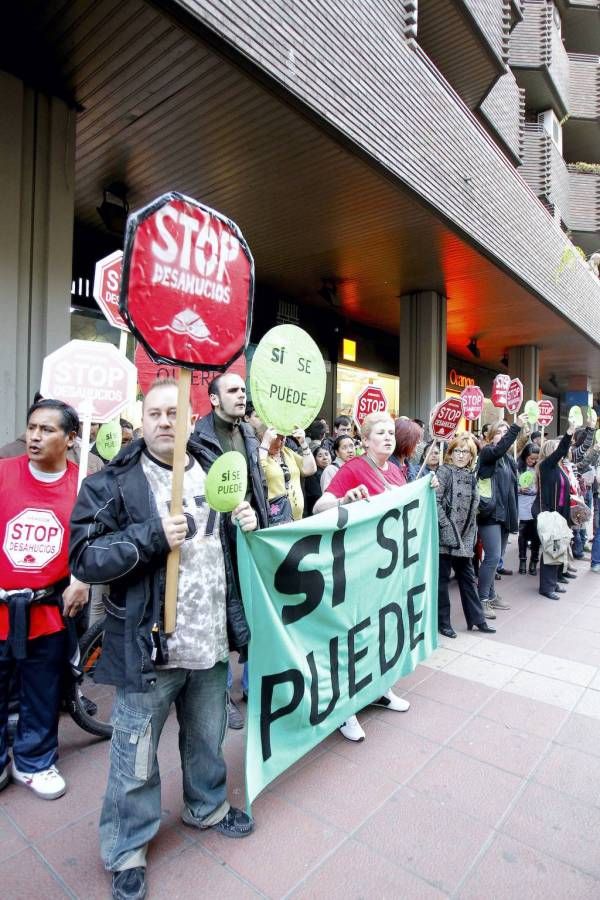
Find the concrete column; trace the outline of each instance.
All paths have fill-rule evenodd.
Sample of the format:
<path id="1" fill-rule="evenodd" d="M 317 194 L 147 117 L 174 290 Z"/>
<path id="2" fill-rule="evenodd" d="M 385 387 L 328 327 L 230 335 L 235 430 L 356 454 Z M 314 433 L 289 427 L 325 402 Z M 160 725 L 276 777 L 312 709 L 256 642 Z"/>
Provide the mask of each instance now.
<path id="1" fill-rule="evenodd" d="M 39 385 L 43 357 L 70 339 L 70 301 L 74 208 L 74 173 L 75 113 L 62 101 L 35 91 L 10 74 L 0 71 L 0 193 L 3 203 L 3 213 L 0 220 L 0 308 L 2 315 L 0 334 L 0 385 L 2 390 L 3 414 L 0 418 L 0 444 L 12 439 L 24 429 L 26 409 Z"/>
<path id="2" fill-rule="evenodd" d="M 420 418 L 428 422 L 430 412 L 434 405 L 445 397 L 446 374 L 446 299 L 432 290 L 401 296 L 400 313 L 400 414 L 415 418 Z"/>
<path id="3" fill-rule="evenodd" d="M 508 348 L 508 371 L 511 377 L 520 379 L 523 384 L 524 390 L 524 402 L 538 399 L 539 379 L 539 350 L 536 346 L 528 345 Z"/>

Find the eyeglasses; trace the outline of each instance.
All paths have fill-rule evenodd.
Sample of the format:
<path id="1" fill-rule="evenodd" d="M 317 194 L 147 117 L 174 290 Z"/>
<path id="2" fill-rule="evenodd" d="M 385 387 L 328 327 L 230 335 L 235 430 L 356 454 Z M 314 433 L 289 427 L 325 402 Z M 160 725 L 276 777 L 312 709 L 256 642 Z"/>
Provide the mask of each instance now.
<path id="1" fill-rule="evenodd" d="M 470 455 L 470 451 L 468 449 L 454 448 L 452 452 L 456 455 Z"/>

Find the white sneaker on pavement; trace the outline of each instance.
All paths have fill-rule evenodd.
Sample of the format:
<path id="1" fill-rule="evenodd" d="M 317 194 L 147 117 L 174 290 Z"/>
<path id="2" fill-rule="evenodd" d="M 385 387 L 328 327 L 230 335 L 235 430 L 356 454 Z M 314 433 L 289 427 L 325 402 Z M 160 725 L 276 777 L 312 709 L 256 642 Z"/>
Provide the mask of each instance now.
<path id="1" fill-rule="evenodd" d="M 30 788 L 37 796 L 43 799 L 50 800 L 56 799 L 62 796 L 66 790 L 66 784 L 62 776 L 56 767 L 52 766 L 45 770 L 33 773 L 23 773 L 18 771 L 13 760 L 11 768 L 11 772 L 14 782 Z"/>
<path id="2" fill-rule="evenodd" d="M 365 738 L 365 733 L 360 725 L 356 716 L 350 716 L 342 725 L 339 729 L 342 735 L 348 740 L 356 742 L 362 742 Z"/>
<path id="3" fill-rule="evenodd" d="M 406 712 L 410 707 L 410 702 L 394 694 L 390 688 L 384 695 L 370 705 L 389 709 L 395 711 Z"/>

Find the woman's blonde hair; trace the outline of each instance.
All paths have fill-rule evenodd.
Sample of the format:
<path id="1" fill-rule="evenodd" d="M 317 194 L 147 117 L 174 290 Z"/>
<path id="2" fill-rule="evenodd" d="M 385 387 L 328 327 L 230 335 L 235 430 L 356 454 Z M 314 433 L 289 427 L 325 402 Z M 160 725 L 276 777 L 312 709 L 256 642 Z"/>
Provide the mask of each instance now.
<path id="1" fill-rule="evenodd" d="M 452 454 L 455 448 L 466 448 L 469 450 L 471 459 L 468 469 L 473 469 L 476 463 L 478 451 L 477 446 L 471 435 L 463 432 L 456 435 L 449 443 L 444 457 L 444 461 L 447 465 L 452 462 Z"/>
<path id="2" fill-rule="evenodd" d="M 364 439 L 369 437 L 372 430 L 375 425 L 382 421 L 394 423 L 394 420 L 389 413 L 382 411 L 376 411 L 367 415 L 364 420 L 361 427 L 361 437 Z"/>

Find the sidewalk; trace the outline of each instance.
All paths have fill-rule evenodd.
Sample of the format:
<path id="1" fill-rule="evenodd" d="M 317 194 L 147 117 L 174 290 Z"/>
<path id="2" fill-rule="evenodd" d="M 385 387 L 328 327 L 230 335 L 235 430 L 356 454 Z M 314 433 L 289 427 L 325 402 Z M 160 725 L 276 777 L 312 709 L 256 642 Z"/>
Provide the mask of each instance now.
<path id="1" fill-rule="evenodd" d="M 457 640 L 444 639 L 434 656 L 398 685 L 413 703 L 406 715 L 372 708 L 359 716 L 368 738 L 357 746 L 334 734 L 271 785 L 253 805 L 257 831 L 249 838 L 237 841 L 187 828 L 179 820 L 181 793 L 175 717 L 170 717 L 161 745 L 160 760 L 163 783 L 163 825 L 149 855 L 149 900 L 265 896 L 273 898 L 487 898 L 522 898 L 600 898 L 600 580 L 583 561 L 577 564 L 579 575 L 557 603 L 537 595 L 537 579 L 527 576 L 504 577 L 496 587 L 513 609 L 497 613 L 497 634 L 488 637 L 466 632 L 457 596 L 452 599 Z M 6 898 L 109 898 L 111 882 L 99 863 L 97 821 L 106 776 L 108 743 L 97 743 L 65 716 L 61 721 L 61 768 L 68 782 L 68 793 L 55 803 L 38 800 L 23 788 L 12 785 L 0 794 L 0 885 Z M 231 802 L 243 807 L 243 733 L 229 731 L 226 744 Z M 516 570 L 514 538 L 506 562 Z"/>

